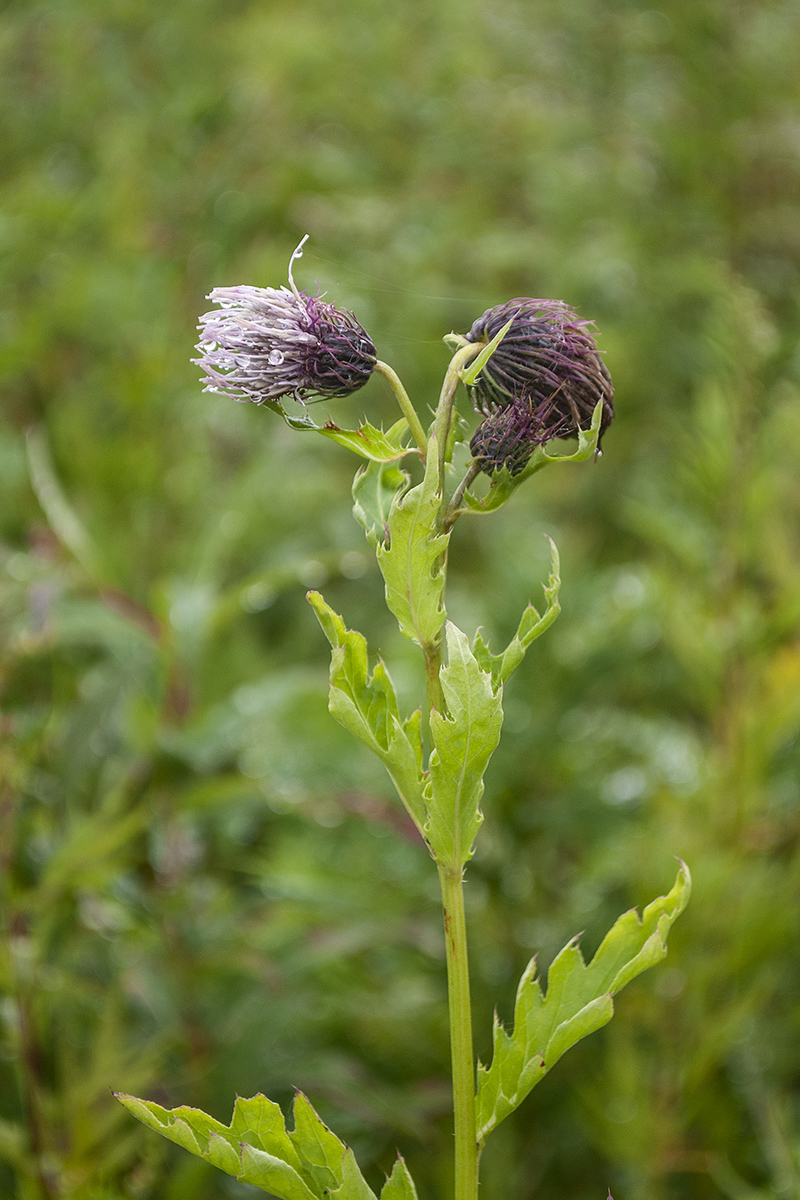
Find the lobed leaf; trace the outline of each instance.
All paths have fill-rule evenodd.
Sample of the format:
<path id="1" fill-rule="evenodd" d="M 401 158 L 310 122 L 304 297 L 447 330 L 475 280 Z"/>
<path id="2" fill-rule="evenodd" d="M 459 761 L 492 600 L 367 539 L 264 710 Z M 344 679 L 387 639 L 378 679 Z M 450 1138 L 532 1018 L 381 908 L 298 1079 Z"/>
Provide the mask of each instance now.
<path id="1" fill-rule="evenodd" d="M 387 538 L 389 514 L 395 497 L 408 488 L 409 475 L 394 464 L 378 463 L 373 461 L 357 471 L 352 490 L 354 516 L 365 531 L 368 540 L 373 547 L 383 544 Z"/>
<path id="2" fill-rule="evenodd" d="M 117 1093 L 117 1098 L 136 1118 L 168 1139 L 238 1179 L 272 1193 L 281 1200 L 318 1200 L 318 1193 L 312 1190 L 300 1159 L 288 1137 L 279 1107 L 261 1095 L 246 1101 L 237 1099 L 231 1125 L 225 1126 L 201 1111 L 187 1106 L 167 1110 L 154 1103 Z M 250 1111 L 245 1117 L 240 1114 L 242 1104 L 249 1106 Z M 263 1108 L 263 1119 L 256 1114 L 259 1108 Z"/>
<path id="3" fill-rule="evenodd" d="M 294 1108 L 295 1130 L 289 1135 L 312 1180 L 316 1191 L 321 1195 L 337 1194 L 335 1190 L 341 1187 L 346 1177 L 351 1179 L 353 1167 L 360 1178 L 353 1155 L 322 1121 L 305 1096 L 298 1092 L 295 1097 Z"/>
<path id="4" fill-rule="evenodd" d="M 430 770 L 424 793 L 427 816 L 425 835 L 439 864 L 458 871 L 471 856 L 473 841 L 483 819 L 480 809 L 484 774 L 491 756 L 499 741 L 502 723 L 502 690 L 493 686 L 491 675 L 482 669 L 470 649 L 467 637 L 451 622 L 446 623 L 448 665 L 441 670 L 441 681 L 448 715 L 431 710 L 430 721 L 432 748 L 429 762 Z"/>
<path id="5" fill-rule="evenodd" d="M 319 593 L 309 592 L 307 597 L 332 648 L 330 675 L 329 710 L 339 722 L 382 760 L 402 801 L 418 828 L 422 831 L 425 821 L 425 809 L 423 800 L 422 747 L 419 710 L 401 722 L 393 686 L 382 662 L 377 663 L 369 676 L 366 640 L 361 633 L 346 629 L 343 619 L 330 608 Z"/>
<path id="6" fill-rule="evenodd" d="M 396 496 L 392 504 L 388 521 L 388 543 L 378 546 L 377 557 L 385 581 L 387 605 L 397 619 L 403 634 L 427 650 L 435 644 L 445 620 L 443 601 L 444 576 L 441 565 L 449 543 L 449 535 L 435 532 L 441 501 L 438 477 L 438 454 L 435 438 L 430 438 L 424 481 L 401 496 Z"/>
<path id="7" fill-rule="evenodd" d="M 138 1119 L 167 1138 L 236 1178 L 272 1194 L 282 1200 L 326 1200 L 329 1196 L 343 1200 L 377 1200 L 365 1181 L 351 1152 L 323 1123 L 305 1096 L 297 1092 L 294 1104 L 295 1129 L 288 1133 L 279 1106 L 261 1095 L 248 1099 L 237 1098 L 231 1123 L 228 1127 L 199 1110 L 185 1107 L 167 1110 L 154 1103 L 117 1093 L 117 1098 Z"/>
<path id="8" fill-rule="evenodd" d="M 268 1152 L 290 1164 L 298 1171 L 302 1171 L 302 1166 L 285 1127 L 285 1121 L 279 1105 L 260 1094 L 251 1098 L 237 1098 L 230 1128 L 232 1134 L 238 1141 L 247 1143 L 261 1150 Z"/>
<path id="9" fill-rule="evenodd" d="M 546 631 L 561 611 L 558 596 L 561 582 L 559 554 L 555 543 L 548 537 L 551 548 L 551 567 L 548 583 L 543 586 L 546 604 L 545 613 L 540 616 L 537 610 L 529 604 L 522 616 L 516 634 L 502 654 L 492 654 L 483 640 L 480 630 L 476 632 L 473 649 L 477 661 L 484 670 L 490 672 L 495 681 L 505 683 L 521 662 L 529 645 Z"/>
<path id="10" fill-rule="evenodd" d="M 238 1180 L 275 1195 L 280 1200 L 318 1200 L 321 1193 L 311 1190 L 290 1166 L 279 1159 L 244 1142 L 239 1148 L 239 1156 L 240 1169 L 238 1173 L 221 1161 L 215 1161 L 207 1155 L 203 1155 L 214 1165 L 220 1167 L 228 1173 L 235 1175 Z M 217 1138 L 217 1142 L 222 1142 L 222 1138 Z"/>
<path id="11" fill-rule="evenodd" d="M 493 1059 L 489 1069 L 479 1066 L 476 1105 L 479 1143 L 483 1143 L 490 1132 L 525 1099 L 532 1089 L 570 1047 L 608 1022 L 613 1014 L 613 996 L 641 972 L 665 958 L 668 931 L 689 900 L 691 885 L 689 870 L 682 862 L 676 882 L 669 894 L 648 904 L 640 920 L 635 908 L 618 919 L 587 966 L 575 941 L 567 945 L 550 965 L 545 995 L 535 975 L 536 959 L 532 959 L 521 980 L 516 999 L 513 1033 L 509 1035 L 495 1017 Z"/>
<path id="12" fill-rule="evenodd" d="M 383 1188 L 380 1195 L 380 1200 L 417 1200 L 417 1192 L 411 1176 L 402 1157 L 398 1156 L 391 1174 Z"/>
<path id="13" fill-rule="evenodd" d="M 324 1195 L 327 1200 L 377 1200 L 374 1193 L 369 1187 L 363 1177 L 357 1164 L 352 1150 L 347 1149 L 343 1158 L 342 1167 L 342 1181 L 340 1186 L 335 1189 L 326 1190 Z"/>

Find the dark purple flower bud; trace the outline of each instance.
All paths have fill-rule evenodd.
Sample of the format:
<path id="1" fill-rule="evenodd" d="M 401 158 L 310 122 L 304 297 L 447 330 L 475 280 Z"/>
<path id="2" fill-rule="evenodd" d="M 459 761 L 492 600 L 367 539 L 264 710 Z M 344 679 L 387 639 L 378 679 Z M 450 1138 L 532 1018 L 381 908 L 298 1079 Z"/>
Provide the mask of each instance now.
<path id="1" fill-rule="evenodd" d="M 517 417 L 518 422 L 543 422 L 531 447 L 554 437 L 564 438 L 575 435 L 579 428 L 588 428 L 596 403 L 603 401 L 601 435 L 613 418 L 613 388 L 609 374 L 587 327 L 594 323 L 583 319 L 563 301 L 526 298 L 517 298 L 487 311 L 475 322 L 466 337 L 469 342 L 487 343 L 512 319 L 511 326 L 469 390 L 476 409 L 488 415 L 498 408 L 505 408 L 518 401 L 525 402 Z"/>
<path id="2" fill-rule="evenodd" d="M 244 285 L 214 288 L 208 297 L 221 307 L 200 317 L 200 358 L 192 361 L 204 370 L 204 390 L 225 394 L 238 401 L 248 401 L 260 404 L 291 394 L 298 400 L 347 396 L 364 385 L 372 374 L 376 360 L 375 344 L 351 313 L 341 311 L 317 297 L 295 289 L 291 266 L 300 253 L 305 238 L 290 260 L 289 275 L 290 288 L 262 288 Z"/>
<path id="3" fill-rule="evenodd" d="M 536 408 L 531 399 L 522 396 L 504 407 L 496 407 L 486 417 L 472 438 L 470 448 L 482 471 L 489 476 L 506 466 L 512 476 L 519 474 L 527 464 L 535 448 L 555 437 L 565 436 L 568 418 L 555 415 L 555 401 L 551 400 Z"/>

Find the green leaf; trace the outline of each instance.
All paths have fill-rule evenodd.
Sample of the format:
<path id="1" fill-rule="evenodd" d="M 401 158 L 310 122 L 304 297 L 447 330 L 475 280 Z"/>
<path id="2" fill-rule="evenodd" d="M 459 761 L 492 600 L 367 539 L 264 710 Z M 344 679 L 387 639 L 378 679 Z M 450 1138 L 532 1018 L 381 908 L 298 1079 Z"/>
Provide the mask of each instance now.
<path id="1" fill-rule="evenodd" d="M 522 615 L 516 634 L 502 654 L 492 654 L 483 640 L 480 630 L 476 632 L 473 649 L 477 661 L 484 670 L 491 672 L 493 680 L 505 683 L 521 662 L 529 645 L 546 631 L 561 611 L 558 596 L 561 582 L 558 550 L 553 540 L 548 537 L 551 549 L 551 567 L 548 583 L 543 586 L 546 604 L 545 612 L 541 616 L 530 603 Z"/>
<path id="2" fill-rule="evenodd" d="M 278 1197 L 282 1200 L 318 1200 L 322 1193 L 310 1189 L 290 1166 L 273 1156 L 244 1143 L 240 1148 L 240 1173 L 236 1176 L 240 1181 L 257 1187 Z M 233 1174 L 222 1162 L 212 1163 Z"/>
<path id="3" fill-rule="evenodd" d="M 430 775 L 425 787 L 425 801 L 428 817 L 425 834 L 438 863 L 453 870 L 459 870 L 471 855 L 473 841 L 483 819 L 480 809 L 484 774 L 491 756 L 499 741 L 502 723 L 502 690 L 493 686 L 491 675 L 480 667 L 469 646 L 467 637 L 450 621 L 446 627 L 448 665 L 441 670 L 441 682 L 448 715 L 430 710 L 430 727 L 433 748 L 429 759 Z"/>
<path id="4" fill-rule="evenodd" d="M 411 1176 L 402 1157 L 398 1155 L 391 1174 L 383 1188 L 380 1195 L 380 1200 L 417 1200 L 417 1192 Z"/>
<path id="5" fill-rule="evenodd" d="M 369 1188 L 358 1167 L 352 1150 L 347 1149 L 342 1161 L 342 1181 L 340 1186 L 325 1193 L 326 1200 L 330 1197 L 330 1200 L 377 1200 L 373 1191 Z"/>
<path id="6" fill-rule="evenodd" d="M 403 445 L 401 440 L 409 428 L 405 419 L 401 418 L 386 432 L 379 430 L 367 423 L 354 430 L 343 429 L 330 422 L 323 426 L 318 425 L 306 410 L 301 416 L 288 412 L 280 401 L 264 401 L 264 406 L 281 416 L 290 427 L 297 431 L 314 431 L 335 441 L 365 458 L 379 462 L 392 462 L 404 456 L 416 448 Z"/>
<path id="7" fill-rule="evenodd" d="M 474 384 L 479 374 L 501 342 L 513 323 L 513 316 L 492 339 L 489 343 L 485 345 L 476 358 L 461 373 L 461 379 L 465 386 L 470 386 Z"/>
<path id="8" fill-rule="evenodd" d="M 329 710 L 340 723 L 379 757 L 385 766 L 404 805 L 421 831 L 426 820 L 422 791 L 422 747 L 419 711 L 401 722 L 393 686 L 382 662 L 377 663 L 371 676 L 368 672 L 367 645 L 362 633 L 346 630 L 343 619 L 330 608 L 319 593 L 309 592 L 307 597 L 332 648 L 330 675 Z"/>
<path id="9" fill-rule="evenodd" d="M 648 905 L 641 920 L 635 909 L 622 915 L 607 935 L 587 966 L 575 941 L 566 946 L 549 967 L 546 995 L 535 976 L 536 960 L 532 959 L 521 980 L 517 994 L 513 1033 L 509 1035 L 495 1017 L 493 1061 L 489 1069 L 479 1066 L 478 1091 L 476 1100 L 478 1135 L 480 1143 L 521 1102 L 567 1050 L 584 1037 L 605 1025 L 613 1014 L 613 996 L 640 973 L 665 958 L 668 930 L 687 904 L 692 886 L 688 869 L 682 862 L 672 891 Z"/>
<path id="10" fill-rule="evenodd" d="M 387 605 L 396 617 L 403 633 L 426 650 L 435 645 L 445 619 L 443 600 L 444 579 L 442 561 L 448 545 L 449 535 L 435 532 L 441 501 L 438 485 L 438 452 L 435 438 L 431 438 L 429 444 L 424 481 L 393 501 L 388 520 L 389 543 L 378 547 L 377 558 L 385 580 Z"/>
<path id="11" fill-rule="evenodd" d="M 184 1106 L 172 1110 L 116 1092 L 118 1099 L 135 1117 L 167 1138 L 243 1182 L 260 1188 L 283 1200 L 326 1200 L 329 1196 L 343 1200 L 377 1200 L 364 1180 L 352 1152 L 323 1123 L 305 1096 L 297 1092 L 294 1104 L 295 1129 L 287 1133 L 283 1116 L 278 1105 L 261 1095 L 248 1099 L 237 1099 L 230 1126 L 225 1126 L 201 1111 Z"/>
<path id="12" fill-rule="evenodd" d="M 68 500 L 56 473 L 44 430 L 40 427 L 33 427 L 27 433 L 27 449 L 29 470 L 32 487 L 53 531 L 61 542 L 74 556 L 92 578 L 103 578 L 106 574 L 97 548 L 75 510 Z"/>
<path id="13" fill-rule="evenodd" d="M 295 1096 L 294 1109 L 295 1129 L 289 1136 L 318 1192 L 324 1194 L 341 1185 L 343 1178 L 343 1161 L 346 1149 L 344 1145 L 321 1120 L 305 1096 L 299 1092 Z"/>
<path id="14" fill-rule="evenodd" d="M 232 1135 L 238 1140 L 270 1153 L 287 1162 L 297 1170 L 301 1172 L 302 1166 L 285 1127 L 285 1121 L 279 1105 L 260 1094 L 251 1098 L 237 1098 L 230 1128 Z"/>
<path id="15" fill-rule="evenodd" d="M 356 519 L 362 526 L 371 545 L 376 548 L 386 540 L 389 516 L 392 503 L 397 495 L 408 488 L 409 475 L 396 466 L 372 461 L 358 471 L 353 484 L 352 492 L 354 504 L 353 509 Z"/>
<path id="16" fill-rule="evenodd" d="M 266 400 L 262 402 L 262 406 L 274 412 L 281 417 L 289 427 L 297 431 L 303 431 L 307 430 L 318 431 L 320 428 L 310 415 L 306 408 L 304 415 L 296 416 L 288 412 L 279 400 Z"/>
<path id="17" fill-rule="evenodd" d="M 413 451 L 416 447 L 403 445 L 400 440 L 408 430 L 408 425 L 404 418 L 400 418 L 386 433 L 367 423 L 355 430 L 343 430 L 331 423 L 318 429 L 322 435 L 353 451 L 362 457 L 380 463 L 392 462 Z"/>
<path id="18" fill-rule="evenodd" d="M 462 509 L 477 513 L 489 513 L 501 507 L 522 483 L 544 467 L 552 463 L 583 462 L 596 453 L 604 405 L 599 401 L 594 410 L 590 427 L 588 431 L 578 430 L 578 448 L 573 454 L 549 454 L 548 449 L 552 442 L 536 447 L 526 467 L 518 474 L 512 476 L 506 467 L 492 475 L 492 482 L 486 495 L 480 499 L 467 492 L 463 498 Z"/>
<path id="19" fill-rule="evenodd" d="M 237 1100 L 231 1125 L 225 1126 L 201 1111 L 184 1106 L 168 1111 L 154 1103 L 117 1093 L 117 1098 L 136 1118 L 168 1139 L 238 1179 L 272 1193 L 282 1200 L 318 1200 L 319 1194 L 312 1190 L 304 1174 L 300 1158 L 288 1139 L 282 1115 L 277 1105 L 260 1095 L 246 1101 Z M 246 1115 L 239 1113 L 242 1105 L 249 1106 Z M 258 1115 L 258 1108 L 263 1109 L 263 1120 Z"/>

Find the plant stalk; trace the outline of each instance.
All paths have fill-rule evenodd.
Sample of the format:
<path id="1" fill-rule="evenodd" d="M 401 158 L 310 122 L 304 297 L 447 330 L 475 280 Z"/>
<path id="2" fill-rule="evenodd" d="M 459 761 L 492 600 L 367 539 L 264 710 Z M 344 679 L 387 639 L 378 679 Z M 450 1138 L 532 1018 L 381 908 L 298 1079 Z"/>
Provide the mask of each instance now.
<path id="1" fill-rule="evenodd" d="M 437 408 L 433 431 L 437 440 L 439 459 L 439 477 L 442 500 L 442 520 L 446 509 L 445 488 L 445 464 L 447 460 L 447 444 L 451 426 L 453 407 L 462 369 L 482 350 L 481 343 L 463 345 L 452 357 L 444 379 Z"/>
<path id="2" fill-rule="evenodd" d="M 390 385 L 401 410 L 407 422 L 423 458 L 427 455 L 427 438 L 418 415 L 402 382 L 392 367 L 378 359 L 374 369 L 386 379 Z"/>
<path id="3" fill-rule="evenodd" d="M 468 959 L 462 873 L 460 869 L 454 872 L 440 865 L 439 872 L 444 918 L 447 960 L 455 1141 L 455 1200 L 478 1200 L 478 1164 L 475 1107 L 475 1081 Z"/>
<path id="4" fill-rule="evenodd" d="M 476 460 L 472 460 L 464 477 L 455 492 L 445 515 L 444 524 L 445 532 L 450 529 L 459 515 L 461 503 L 467 490 L 481 473 L 481 464 Z"/>
<path id="5" fill-rule="evenodd" d="M 454 1118 L 455 1158 L 454 1200 L 478 1200 L 478 1160 L 475 1109 L 475 1069 L 473 1047 L 470 991 L 462 866 L 450 867 L 438 863 L 445 931 Z M 445 486 L 445 468 L 455 397 L 463 367 L 482 350 L 480 345 L 467 344 L 460 347 L 453 356 L 444 379 L 432 431 L 437 443 L 441 506 L 437 526 L 444 532 L 447 509 Z M 442 649 L 440 639 L 435 646 L 425 651 L 428 710 L 446 711 L 440 677 Z"/>

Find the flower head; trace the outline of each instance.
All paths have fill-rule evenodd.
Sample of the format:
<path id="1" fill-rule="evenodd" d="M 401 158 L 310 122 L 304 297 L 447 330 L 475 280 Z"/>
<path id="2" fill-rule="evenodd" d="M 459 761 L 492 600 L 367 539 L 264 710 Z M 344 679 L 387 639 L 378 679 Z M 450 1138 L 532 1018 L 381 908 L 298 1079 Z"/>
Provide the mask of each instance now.
<path id="1" fill-rule="evenodd" d="M 594 323 L 581 319 L 564 301 L 518 298 L 486 311 L 475 323 L 466 337 L 469 342 L 489 342 L 510 319 L 511 326 L 469 390 L 476 409 L 487 415 L 516 404 L 517 422 L 538 424 L 536 445 L 553 437 L 566 438 L 588 425 L 598 400 L 603 402 L 601 434 L 613 419 L 613 388 L 609 374 L 587 327 Z"/>
<path id="2" fill-rule="evenodd" d="M 506 466 L 512 476 L 519 474 L 527 464 L 535 448 L 553 438 L 563 436 L 568 422 L 567 417 L 554 415 L 555 400 L 551 400 L 536 407 L 531 398 L 522 396 L 504 407 L 497 407 L 488 414 L 472 438 L 470 448 L 483 473 L 490 475 Z"/>
<path id="3" fill-rule="evenodd" d="M 289 394 L 302 401 L 314 396 L 324 399 L 349 395 L 367 383 L 376 363 L 375 345 L 352 313 L 341 311 L 317 297 L 297 290 L 292 277 L 292 264 L 302 253 L 303 239 L 289 262 L 289 288 L 262 288 L 244 285 L 213 288 L 208 298 L 221 307 L 200 317 L 199 359 L 192 360 L 204 370 L 204 390 L 225 394 L 237 400 L 261 404 Z"/>

